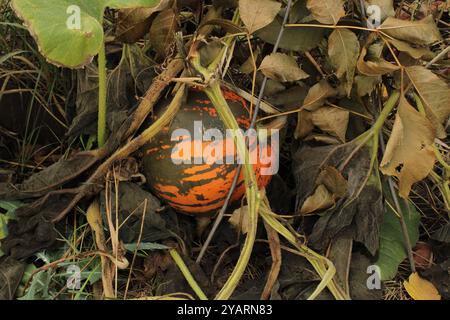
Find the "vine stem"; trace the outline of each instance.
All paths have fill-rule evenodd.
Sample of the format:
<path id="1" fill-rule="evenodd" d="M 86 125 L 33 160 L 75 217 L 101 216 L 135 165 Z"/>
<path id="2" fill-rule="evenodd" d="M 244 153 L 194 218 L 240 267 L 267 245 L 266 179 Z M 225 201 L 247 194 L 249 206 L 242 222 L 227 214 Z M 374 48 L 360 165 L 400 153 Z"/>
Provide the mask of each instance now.
<path id="1" fill-rule="evenodd" d="M 238 167 L 230 189 L 227 195 L 225 202 L 216 218 L 212 228 L 208 235 L 208 236 L 200 251 L 199 255 L 196 260 L 197 263 L 200 263 L 208 247 L 212 240 L 214 235 L 223 219 L 228 206 L 232 196 L 237 186 L 239 179 L 242 167 L 240 164 Z M 268 79 L 267 75 L 265 76 L 262 83 L 260 92 L 258 98 L 256 102 L 254 113 L 253 112 L 250 128 L 251 129 L 255 127 L 262 99 L 263 98 Z M 282 38 L 292 5 L 292 0 L 289 0 L 287 4 L 286 10 L 283 22 L 280 29 L 276 42 L 273 49 L 273 53 L 277 53 Z"/>
<path id="2" fill-rule="evenodd" d="M 102 148 L 105 143 L 106 126 L 107 96 L 106 58 L 106 50 L 104 40 L 102 43 L 98 56 L 98 72 L 99 90 L 98 113 L 98 147 Z"/>
<path id="3" fill-rule="evenodd" d="M 208 300 L 207 296 L 205 294 L 196 281 L 181 257 L 175 249 L 170 249 L 169 252 L 172 258 L 182 273 L 188 283 L 192 289 L 197 295 L 201 300 Z"/>

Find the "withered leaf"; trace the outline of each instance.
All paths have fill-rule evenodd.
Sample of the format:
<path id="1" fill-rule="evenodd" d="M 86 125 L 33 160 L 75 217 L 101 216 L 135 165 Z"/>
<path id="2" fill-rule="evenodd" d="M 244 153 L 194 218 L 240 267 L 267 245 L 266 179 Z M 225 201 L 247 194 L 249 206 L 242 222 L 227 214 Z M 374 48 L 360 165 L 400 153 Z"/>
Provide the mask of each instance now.
<path id="1" fill-rule="evenodd" d="M 325 30 L 322 28 L 309 27 L 307 28 L 287 28 L 285 29 L 281 40 L 279 46 L 282 49 L 303 52 L 313 49 L 321 42 L 325 34 Z M 262 39 L 264 41 L 273 45 L 276 43 L 283 19 L 278 15 L 273 22 L 267 26 L 257 31 L 255 35 Z"/>
<path id="2" fill-rule="evenodd" d="M 444 138 L 446 134 L 445 130 L 441 124 L 445 123 L 450 115 L 450 88 L 447 83 L 425 67 L 419 66 L 411 66 L 404 69 L 424 103 L 424 108 L 425 106 L 427 116 L 435 127 L 439 138 Z"/>
<path id="3" fill-rule="evenodd" d="M 307 7 L 311 12 L 314 18 L 321 23 L 326 24 L 331 24 L 336 25 L 341 18 L 345 16 L 344 1 L 342 0 L 307 0 Z"/>
<path id="4" fill-rule="evenodd" d="M 345 84 L 348 97 L 352 89 L 356 66 L 356 63 L 358 59 L 360 49 L 360 45 L 356 35 L 348 29 L 335 29 L 329 37 L 328 48 L 328 54 L 333 65 L 336 69 L 336 76 L 341 79 L 345 74 Z"/>
<path id="5" fill-rule="evenodd" d="M 431 59 L 434 57 L 434 53 L 427 48 L 425 47 L 414 47 L 408 43 L 407 42 L 392 38 L 390 38 L 386 40 L 396 47 L 399 51 L 407 53 L 409 55 L 415 59 Z"/>
<path id="6" fill-rule="evenodd" d="M 355 78 L 355 83 L 358 96 L 362 97 L 372 93 L 376 86 L 378 84 L 382 81 L 381 76 L 374 77 L 370 76 L 358 75 Z"/>
<path id="7" fill-rule="evenodd" d="M 431 15 L 419 21 L 412 21 L 397 19 L 392 17 L 388 17 L 379 28 L 382 31 L 388 35 L 400 40 L 403 40 L 418 45 L 430 45 L 442 39 L 442 38 L 432 15 Z"/>
<path id="8" fill-rule="evenodd" d="M 316 187 L 316 189 L 313 194 L 306 199 L 302 206 L 300 210 L 300 215 L 305 215 L 330 208 L 336 203 L 333 198 L 333 194 L 322 184 Z"/>
<path id="9" fill-rule="evenodd" d="M 346 139 L 346 134 L 348 125 L 350 112 L 346 110 L 338 109 L 340 108 L 330 107 L 325 106 L 321 108 L 312 112 L 312 123 L 323 131 L 332 135 L 339 138 L 344 143 Z"/>
<path id="10" fill-rule="evenodd" d="M 337 90 L 334 88 L 324 79 L 315 85 L 310 89 L 306 98 L 305 97 L 303 108 L 309 111 L 314 111 L 323 106 L 327 98 L 333 97 L 337 94 Z"/>
<path id="11" fill-rule="evenodd" d="M 381 171 L 386 175 L 395 176 L 399 179 L 399 193 L 401 197 L 408 198 L 412 185 L 428 176 L 434 165 L 435 159 L 435 155 L 432 147 L 435 137 L 435 131 L 430 121 L 413 108 L 403 96 L 402 96 L 398 109 L 391 136 L 387 144 L 385 153 L 380 166 Z"/>
<path id="12" fill-rule="evenodd" d="M 301 110 L 298 115 L 298 120 L 296 129 L 295 134 L 295 138 L 297 139 L 301 139 L 305 137 L 310 134 L 313 130 L 314 129 L 314 125 L 312 121 L 312 115 L 310 111 L 305 110 Z"/>
<path id="13" fill-rule="evenodd" d="M 274 20 L 281 8 L 281 3 L 273 0 L 239 0 L 239 8 L 241 17 L 247 29 L 250 34 L 270 24 Z"/>
<path id="14" fill-rule="evenodd" d="M 298 65 L 295 58 L 282 53 L 274 53 L 270 55 L 265 57 L 261 64 L 259 69 L 269 78 L 283 82 L 295 81 L 307 78 L 309 75 L 304 72 Z"/>
<path id="15" fill-rule="evenodd" d="M 427 280 L 422 278 L 418 273 L 412 273 L 407 280 L 404 281 L 404 286 L 409 295 L 415 300 L 441 300 L 441 296 L 436 288 L 432 283 Z"/>
<path id="16" fill-rule="evenodd" d="M 294 156 L 294 173 L 297 184 L 297 209 L 301 208 L 306 199 L 314 193 L 319 174 L 328 166 L 338 168 L 347 182 L 347 191 L 344 197 L 338 200 L 333 208 L 328 209 L 315 224 L 310 239 L 312 244 L 321 249 L 327 246 L 331 240 L 342 235 L 349 237 L 364 244 L 373 256 L 379 247 L 379 232 L 383 216 L 383 201 L 380 182 L 378 176 L 374 175 L 369 176 L 370 162 L 370 146 L 365 146 L 355 152 L 358 142 L 354 141 L 338 146 L 314 147 L 304 146 L 297 151 Z"/>
<path id="17" fill-rule="evenodd" d="M 368 57 L 368 48 L 363 48 L 360 56 L 357 62 L 357 67 L 359 72 L 364 75 L 367 76 L 375 77 L 394 72 L 400 69 L 400 67 L 389 62 L 379 57 L 374 56 Z"/>
<path id="18" fill-rule="evenodd" d="M 150 40 L 153 46 L 159 55 L 165 57 L 170 49 L 173 43 L 175 38 L 175 34 L 178 27 L 178 15 L 174 9 L 170 8 L 160 12 L 153 22 L 153 23 L 150 29 Z"/>

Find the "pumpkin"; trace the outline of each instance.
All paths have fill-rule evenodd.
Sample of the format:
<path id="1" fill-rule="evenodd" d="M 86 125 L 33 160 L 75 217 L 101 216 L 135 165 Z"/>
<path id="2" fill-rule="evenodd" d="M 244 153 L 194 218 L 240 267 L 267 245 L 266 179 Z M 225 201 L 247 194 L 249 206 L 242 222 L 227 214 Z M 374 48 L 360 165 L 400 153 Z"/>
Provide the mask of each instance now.
<path id="1" fill-rule="evenodd" d="M 190 89 L 187 100 L 182 106 L 170 124 L 162 130 L 148 143 L 143 147 L 143 167 L 147 182 L 154 193 L 177 211 L 185 214 L 196 215 L 205 215 L 214 213 L 222 207 L 229 192 L 237 170 L 237 161 L 200 161 L 195 162 L 195 150 L 201 150 L 202 154 L 212 145 L 210 141 L 195 139 L 195 121 L 201 121 L 203 133 L 209 129 L 218 129 L 223 135 L 223 146 L 222 159 L 224 155 L 236 160 L 237 152 L 231 137 L 227 139 L 225 127 L 214 106 L 205 93 L 199 90 Z M 236 118 L 237 122 L 244 131 L 250 127 L 250 120 L 249 109 L 245 100 L 233 92 L 223 89 L 223 94 Z M 258 182 L 259 187 L 265 187 L 270 181 L 271 175 L 261 175 L 262 162 L 258 160 L 253 166 Z M 233 203 L 240 200 L 245 193 L 244 173 L 242 171 L 231 199 Z M 191 140 L 185 140 L 181 139 L 172 141 L 172 135 L 176 129 L 185 129 L 190 134 Z M 166 101 L 156 106 L 152 120 L 157 119 L 162 113 L 168 102 Z M 177 149 L 179 153 L 180 161 L 174 162 Z M 218 155 L 215 160 L 219 159 L 220 153 L 211 152 L 212 156 Z M 233 148 L 224 148 L 231 142 Z M 193 151 L 184 153 L 180 149 Z M 190 160 L 190 163 L 186 162 L 180 160 Z M 270 152 L 270 148 L 265 153 Z"/>

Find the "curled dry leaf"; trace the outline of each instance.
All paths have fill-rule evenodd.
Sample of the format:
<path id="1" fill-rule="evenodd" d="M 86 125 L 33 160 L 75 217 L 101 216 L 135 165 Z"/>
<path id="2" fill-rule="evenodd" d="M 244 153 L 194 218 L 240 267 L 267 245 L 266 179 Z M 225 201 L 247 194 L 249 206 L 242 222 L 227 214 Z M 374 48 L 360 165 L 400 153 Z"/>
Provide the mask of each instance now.
<path id="1" fill-rule="evenodd" d="M 300 210 L 300 215 L 305 215 L 330 208 L 336 203 L 333 198 L 333 194 L 323 185 L 319 185 L 311 196 L 306 199 L 302 206 Z"/>
<path id="2" fill-rule="evenodd" d="M 313 194 L 306 199 L 301 208 L 300 214 L 304 215 L 323 210 L 333 207 L 338 199 L 344 197 L 347 191 L 347 181 L 337 169 L 331 166 L 328 166 L 320 172 L 316 182 L 317 187 Z"/>
<path id="3" fill-rule="evenodd" d="M 350 115 L 349 111 L 344 110 L 333 107 L 325 106 L 313 112 L 312 113 L 312 123 L 323 131 L 332 135 L 339 138 L 344 143 L 346 139 L 346 134 Z"/>
<path id="4" fill-rule="evenodd" d="M 294 58 L 285 54 L 279 53 L 274 53 L 270 55 L 265 57 L 261 64 L 259 69 L 261 70 L 264 75 L 271 79 L 280 81 L 282 82 L 295 81 L 307 78 L 310 76 L 302 70 L 298 65 Z"/>
<path id="5" fill-rule="evenodd" d="M 250 34 L 270 24 L 274 20 L 281 8 L 281 3 L 273 0 L 239 0 L 239 7 L 241 18 Z"/>
<path id="6" fill-rule="evenodd" d="M 386 150 L 380 166 L 381 171 L 386 175 L 395 176 L 399 179 L 399 193 L 401 197 L 408 198 L 411 188 L 414 183 L 422 180 L 429 174 L 433 167 L 435 162 L 435 155 L 432 147 L 435 137 L 435 131 L 433 126 L 430 121 L 413 108 L 403 96 L 402 96 L 390 138 L 387 144 Z"/>
<path id="7" fill-rule="evenodd" d="M 350 96 L 354 79 L 355 71 L 360 49 L 360 45 L 357 36 L 351 31 L 347 29 L 335 29 L 329 37 L 328 48 L 328 54 L 333 65 L 336 69 L 336 74 L 338 78 L 342 78 L 345 74 L 347 96 Z"/>
<path id="8" fill-rule="evenodd" d="M 344 1 L 342 0 L 307 0 L 307 7 L 311 12 L 314 18 L 321 23 L 326 24 L 331 24 L 336 25 L 341 18 L 345 16 Z"/>
<path id="9" fill-rule="evenodd" d="M 369 57 L 368 50 L 367 48 L 363 48 L 360 56 L 357 62 L 358 71 L 362 74 L 366 76 L 375 77 L 394 72 L 400 69 L 400 67 L 389 62 L 381 58 L 373 56 Z"/>
<path id="10" fill-rule="evenodd" d="M 410 21 L 398 19 L 392 17 L 388 17 L 379 28 L 381 30 L 386 34 L 397 39 L 406 41 L 416 45 L 430 45 L 442 39 L 433 17 L 431 15 L 419 21 Z"/>
<path id="11" fill-rule="evenodd" d="M 447 83 L 432 72 L 424 67 L 420 66 L 413 66 L 405 68 L 406 73 L 423 101 L 427 116 L 436 128 L 438 137 L 443 138 L 447 135 L 442 124 L 446 122 L 450 115 L 450 88 Z"/>
<path id="12" fill-rule="evenodd" d="M 420 277 L 418 273 L 412 273 L 409 277 L 409 279 L 404 281 L 404 286 L 409 295 L 415 300 L 441 300 L 441 296 L 435 286 L 430 282 Z"/>

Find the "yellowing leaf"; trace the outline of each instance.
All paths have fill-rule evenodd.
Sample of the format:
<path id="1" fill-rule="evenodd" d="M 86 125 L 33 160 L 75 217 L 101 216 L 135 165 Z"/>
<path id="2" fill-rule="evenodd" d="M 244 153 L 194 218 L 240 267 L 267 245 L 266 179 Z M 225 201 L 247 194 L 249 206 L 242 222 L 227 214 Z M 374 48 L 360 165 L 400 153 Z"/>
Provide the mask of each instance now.
<path id="1" fill-rule="evenodd" d="M 274 20 L 281 8 L 281 3 L 273 0 L 239 0 L 239 7 L 241 18 L 250 34 L 270 24 Z"/>
<path id="2" fill-rule="evenodd" d="M 404 281 L 404 286 L 409 295 L 415 300 L 441 300 L 441 296 L 435 286 L 430 282 L 422 278 L 416 273 L 412 273 L 409 277 L 409 279 Z"/>
<path id="3" fill-rule="evenodd" d="M 346 87 L 347 95 L 350 95 L 354 78 L 357 60 L 359 55 L 360 45 L 357 37 L 354 33 L 347 29 L 335 29 L 329 37 L 328 52 L 331 62 L 336 69 L 336 74 L 338 78 L 340 78 L 345 75 L 346 77 Z"/>
<path id="4" fill-rule="evenodd" d="M 332 135 L 339 138 L 343 143 L 345 140 L 349 119 L 349 111 L 344 110 L 332 107 L 323 107 L 313 112 L 312 113 L 312 123 L 323 131 Z"/>
<path id="5" fill-rule="evenodd" d="M 435 137 L 435 131 L 430 121 L 413 108 L 404 97 L 402 97 L 399 106 L 391 136 L 387 144 L 386 150 L 380 166 L 381 171 L 386 175 L 395 176 L 399 178 L 399 193 L 401 197 L 408 198 L 411 187 L 414 183 L 422 180 L 429 174 L 433 167 L 435 162 L 435 155 L 432 147 Z"/>
<path id="6" fill-rule="evenodd" d="M 424 103 L 427 116 L 436 128 L 438 137 L 443 139 L 446 135 L 445 130 L 442 125 L 447 121 L 450 114 L 450 88 L 447 83 L 432 72 L 424 67 L 420 66 L 413 66 L 405 68 L 407 74 Z"/>
<path id="7" fill-rule="evenodd" d="M 321 23 L 326 24 L 331 24 L 336 25 L 341 18 L 345 16 L 344 1 L 342 0 L 307 0 L 307 7 L 311 12 L 314 18 Z"/>
<path id="8" fill-rule="evenodd" d="M 431 15 L 419 21 L 412 21 L 397 19 L 392 17 L 388 17 L 379 28 L 381 30 L 388 35 L 401 40 L 407 41 L 413 44 L 418 45 L 429 45 L 441 40 L 441 36 L 434 19 Z"/>
<path id="9" fill-rule="evenodd" d="M 304 79 L 310 76 L 300 69 L 295 59 L 295 58 L 282 53 L 274 53 L 270 55 L 265 57 L 261 64 L 259 69 L 269 78 L 283 82 L 294 81 Z"/>

